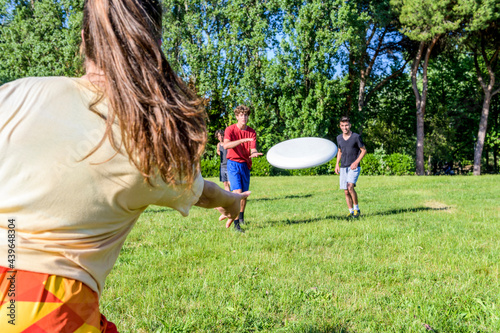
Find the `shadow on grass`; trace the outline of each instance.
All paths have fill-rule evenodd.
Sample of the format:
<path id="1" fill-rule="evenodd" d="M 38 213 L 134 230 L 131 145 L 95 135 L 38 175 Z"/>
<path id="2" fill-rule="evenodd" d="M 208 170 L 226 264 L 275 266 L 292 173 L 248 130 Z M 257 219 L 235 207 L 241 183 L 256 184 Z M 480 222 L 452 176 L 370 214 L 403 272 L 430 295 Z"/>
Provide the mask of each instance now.
<path id="1" fill-rule="evenodd" d="M 413 208 L 408 208 L 394 209 L 386 211 L 365 214 L 364 212 L 359 219 L 361 219 L 372 216 L 384 216 L 401 214 L 408 213 L 416 213 L 424 211 L 445 211 L 451 209 L 450 207 L 435 208 L 427 207 L 415 207 Z M 288 218 L 280 220 L 272 221 L 268 221 L 268 223 L 273 224 L 285 224 L 289 225 L 311 223 L 320 221 L 325 220 L 343 220 L 356 221 L 356 219 L 350 218 L 346 216 L 334 215 L 327 215 L 329 216 L 320 217 L 305 219 L 292 219 Z M 263 226 L 262 229 L 268 226 Z"/>
<path id="2" fill-rule="evenodd" d="M 348 218 L 343 216 L 337 215 L 330 215 L 328 216 L 320 217 L 305 219 L 286 219 L 274 221 L 267 221 L 268 223 L 275 224 L 285 224 L 289 225 L 298 224 L 310 223 L 317 222 L 323 220 L 327 220 L 331 219 L 336 220 L 348 220 Z M 269 226 L 264 226 L 261 228 L 265 228 Z"/>
<path id="3" fill-rule="evenodd" d="M 449 210 L 452 208 L 450 207 L 442 207 L 438 208 L 426 207 L 416 207 L 412 208 L 406 208 L 394 209 L 380 212 L 364 214 L 362 216 L 368 217 L 371 216 L 377 216 L 394 215 L 408 213 L 415 213 L 425 211 L 444 211 Z"/>
<path id="4" fill-rule="evenodd" d="M 260 198 L 252 199 L 250 196 L 249 200 L 254 202 L 257 201 L 270 201 L 286 199 L 306 198 L 309 198 L 313 196 L 312 194 L 307 194 L 303 195 L 289 195 L 281 197 L 269 198 Z"/>

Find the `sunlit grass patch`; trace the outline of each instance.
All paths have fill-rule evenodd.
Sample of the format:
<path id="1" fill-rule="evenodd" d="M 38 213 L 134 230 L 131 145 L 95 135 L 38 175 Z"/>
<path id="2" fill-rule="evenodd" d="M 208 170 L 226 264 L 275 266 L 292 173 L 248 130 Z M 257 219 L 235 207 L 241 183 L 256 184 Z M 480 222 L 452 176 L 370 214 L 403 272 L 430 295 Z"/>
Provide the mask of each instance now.
<path id="1" fill-rule="evenodd" d="M 251 195 L 245 215 L 245 234 L 238 234 L 220 224 L 216 211 L 193 208 L 188 219 L 170 209 L 152 206 L 141 217 L 125 243 L 117 264 L 108 279 L 100 308 L 124 332 L 428 332 L 430 328 L 438 332 L 500 332 L 500 268 L 500 213 L 498 206 L 500 187 L 490 185 L 500 182 L 498 176 L 464 177 L 360 177 L 357 188 L 362 216 L 356 220 L 344 218 L 347 212 L 343 191 L 338 190 L 338 176 L 319 176 L 315 177 L 288 177 L 252 178 Z"/>

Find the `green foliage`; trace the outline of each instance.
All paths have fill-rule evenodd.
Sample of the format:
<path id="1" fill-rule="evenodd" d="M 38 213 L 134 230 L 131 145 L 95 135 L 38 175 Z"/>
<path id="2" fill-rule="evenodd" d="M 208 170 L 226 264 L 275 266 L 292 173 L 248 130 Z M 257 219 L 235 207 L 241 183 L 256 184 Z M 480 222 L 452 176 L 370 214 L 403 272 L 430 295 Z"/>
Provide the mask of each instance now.
<path id="1" fill-rule="evenodd" d="M 404 33 L 412 39 L 419 41 L 430 41 L 434 36 L 444 34 L 458 29 L 465 18 L 460 12 L 459 0 L 442 0 L 438 1 L 430 0 L 391 0 L 391 4 L 400 11 L 400 20 L 403 24 Z"/>
<path id="2" fill-rule="evenodd" d="M 361 170 L 363 175 L 411 175 L 415 174 L 415 164 L 413 158 L 407 155 L 398 153 L 387 154 L 382 146 L 381 148 L 375 149 L 374 154 L 366 154 L 361 163 Z"/>
<path id="3" fill-rule="evenodd" d="M 367 175 L 412 175 L 416 172 L 413 158 L 407 155 L 396 153 L 387 155 L 383 149 L 379 149 L 373 154 L 366 154 L 361 163 L 362 174 Z M 265 157 L 253 158 L 252 165 L 251 175 L 260 177 L 275 176 L 306 176 L 329 175 L 335 175 L 336 158 L 322 165 L 312 168 L 292 170 L 287 170 L 276 168 L 269 164 Z M 207 159 L 201 161 L 202 175 L 206 177 L 219 177 L 219 164 L 218 159 L 213 158 Z"/>
<path id="4" fill-rule="evenodd" d="M 202 159 L 200 163 L 202 176 L 206 178 L 209 177 L 219 177 L 220 171 L 220 159 L 218 155 L 214 155 L 216 156 L 208 159 Z"/>
<path id="5" fill-rule="evenodd" d="M 365 175 L 379 175 L 383 174 L 383 171 L 381 166 L 380 161 L 374 154 L 366 154 L 362 161 L 362 174 Z"/>
<path id="6" fill-rule="evenodd" d="M 253 160 L 252 170 L 251 172 L 252 176 L 289 176 L 322 175 L 333 175 L 335 169 L 336 157 L 327 163 L 316 167 L 304 169 L 290 170 L 281 169 L 274 167 L 268 163 L 265 158 L 259 158 Z"/>
<path id="7" fill-rule="evenodd" d="M 278 172 L 279 174 L 279 169 L 277 169 L 272 166 L 268 163 L 266 158 L 262 156 L 263 157 L 255 158 L 252 161 L 252 165 L 251 176 L 272 176 L 277 175 Z"/>
<path id="8" fill-rule="evenodd" d="M 378 174 L 373 174 L 376 175 L 385 175 L 388 169 L 387 166 L 387 155 L 385 150 L 383 146 L 380 147 L 374 150 L 373 157 L 376 159 L 378 167 Z M 362 160 L 362 166 L 364 168 L 364 164 Z M 375 169 L 372 167 L 368 168 L 371 169 Z M 363 172 L 363 168 L 362 168 L 362 172 Z"/>
<path id="9" fill-rule="evenodd" d="M 474 145 L 469 143 L 466 138 L 474 138 L 477 134 L 480 112 L 479 102 L 482 94 L 475 75 L 472 56 L 463 54 L 462 50 L 451 50 L 436 57 L 429 67 L 429 84 L 433 90 L 433 94 L 430 94 L 425 117 L 426 133 L 426 145 L 424 150 L 425 156 L 431 156 L 432 164 L 448 161 L 458 161 L 467 156 L 472 156 L 474 151 Z"/>
<path id="10" fill-rule="evenodd" d="M 335 34 L 332 28 L 336 7 L 326 2 L 317 0 L 307 2 L 289 1 L 278 1 L 281 10 L 278 16 L 282 22 L 280 33 L 283 37 L 275 47 L 275 55 L 270 64 L 270 69 L 266 74 L 266 80 L 274 88 L 271 92 L 274 99 L 272 103 L 276 117 L 269 114 L 269 110 L 264 114 L 260 115 L 262 121 L 269 119 L 274 121 L 272 131 L 280 135 L 281 140 L 307 136 L 334 137 L 337 120 L 341 115 L 344 102 L 345 82 L 342 78 L 336 78 L 337 46 L 335 39 Z"/>
<path id="11" fill-rule="evenodd" d="M 401 65 L 404 58 L 414 52 L 413 45 L 406 38 L 401 44 L 400 22 L 404 25 L 405 33 L 413 39 L 422 40 L 442 31 L 456 32 L 449 42 L 450 48 L 440 44 L 435 47 L 442 55 L 432 57 L 429 66 L 429 91 L 425 117 L 425 160 L 430 156 L 431 163 L 472 159 L 482 98 L 471 56 L 465 49 L 476 49 L 482 44 L 478 36 L 489 29 L 484 41 L 488 44 L 486 50 L 490 57 L 498 43 L 497 31 L 500 8 L 495 0 L 451 0 L 435 1 L 397 0 L 357 1 L 237 0 L 218 1 L 196 0 L 162 0 L 165 9 L 163 25 L 163 48 L 172 66 L 204 101 L 208 116 L 208 143 L 204 158 L 208 160 L 216 157 L 214 131 L 234 123 L 233 108 L 241 103 L 252 107 L 249 125 L 258 132 L 258 151 L 265 152 L 276 143 L 296 137 L 311 136 L 334 139 L 339 132 L 338 118 L 350 111 L 354 131 L 362 134 L 369 152 L 382 145 L 388 154 L 399 153 L 413 157 L 416 141 L 415 102 L 408 74 L 404 74 L 374 92 L 375 86 Z M 44 0 L 28 1 L 0 0 L 0 84 L 25 76 L 62 75 L 77 76 L 83 73 L 79 50 L 83 0 Z M 367 61 L 375 52 L 378 38 L 386 32 L 380 51 L 385 56 L 375 62 L 366 83 L 366 94 L 371 97 L 361 111 L 346 106 L 357 99 L 361 69 L 369 65 Z M 279 171 L 257 163 L 255 174 L 333 174 L 325 166 L 312 170 Z M 497 154 L 500 147 L 495 135 L 500 131 L 496 120 L 488 129 L 486 147 L 490 155 Z M 484 76 L 488 72 L 480 56 L 479 67 Z M 217 174 L 207 165 L 208 174 Z M 495 95 L 491 102 L 492 107 L 497 104 Z M 491 111 L 490 118 L 499 115 Z M 367 40 L 373 31 L 373 40 Z M 370 172 L 376 173 L 376 164 Z"/>
<path id="12" fill-rule="evenodd" d="M 406 175 L 411 175 L 415 173 L 415 164 L 413 160 L 410 156 L 397 153 L 386 156 L 385 163 L 387 168 L 386 175 L 399 175 L 397 176 Z"/>
<path id="13" fill-rule="evenodd" d="M 496 0 L 477 0 L 475 1 L 461 0 L 457 9 L 467 18 L 467 23 L 466 30 L 471 32 L 485 30 L 494 22 L 498 22 L 500 18 L 500 6 Z"/>
<path id="14" fill-rule="evenodd" d="M 383 147 L 387 153 L 400 153 L 410 155 L 414 154 L 416 139 L 415 104 L 413 92 L 411 88 L 411 82 L 408 75 L 402 75 L 390 82 L 380 90 L 374 93 L 373 97 L 369 102 L 365 110 L 365 120 L 363 130 L 363 139 L 369 152 L 375 151 L 378 147 Z"/>
<path id="15" fill-rule="evenodd" d="M 213 146 L 216 142 L 212 134 L 218 129 L 225 128 L 233 122 L 232 112 L 237 105 L 245 104 L 253 108 L 255 114 L 266 105 L 261 99 L 268 95 L 264 84 L 263 73 L 268 63 L 265 52 L 269 45 L 274 25 L 273 15 L 275 10 L 271 1 L 255 1 L 233 0 L 218 2 L 213 2 L 202 0 L 163 0 L 166 9 L 163 24 L 163 48 L 169 60 L 184 80 L 188 82 L 205 101 L 208 116 L 209 142 Z M 258 127 L 258 122 L 252 125 Z"/>
<path id="16" fill-rule="evenodd" d="M 296 176 L 304 176 L 309 175 L 307 176 L 320 175 L 334 175 L 335 173 L 336 158 L 333 159 L 327 163 L 316 167 L 304 169 L 294 170 L 290 170 L 290 174 Z"/>
<path id="17" fill-rule="evenodd" d="M 63 0 L 59 1 L 47 0 L 38 1 L 2 1 L 0 9 L 0 80 L 4 82 L 27 76 L 54 76 L 58 75 L 73 76 L 82 74 L 82 66 L 78 51 L 80 40 L 81 13 L 83 0 Z"/>

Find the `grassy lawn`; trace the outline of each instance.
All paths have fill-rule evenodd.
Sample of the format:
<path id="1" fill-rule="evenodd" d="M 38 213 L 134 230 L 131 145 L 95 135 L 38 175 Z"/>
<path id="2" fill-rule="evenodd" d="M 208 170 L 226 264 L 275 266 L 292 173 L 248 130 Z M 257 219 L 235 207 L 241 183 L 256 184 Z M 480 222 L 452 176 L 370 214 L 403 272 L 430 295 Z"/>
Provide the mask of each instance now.
<path id="1" fill-rule="evenodd" d="M 357 186 L 362 217 L 356 220 L 348 220 L 343 191 L 338 190 L 338 176 L 252 178 L 251 195 L 245 215 L 244 235 L 224 228 L 215 210 L 205 210 L 195 207 L 187 218 L 168 208 L 152 206 L 141 217 L 125 243 L 116 265 L 108 278 L 100 310 L 119 327 L 120 332 L 458 332 L 500 332 L 500 176 L 407 177 L 361 176 Z"/>

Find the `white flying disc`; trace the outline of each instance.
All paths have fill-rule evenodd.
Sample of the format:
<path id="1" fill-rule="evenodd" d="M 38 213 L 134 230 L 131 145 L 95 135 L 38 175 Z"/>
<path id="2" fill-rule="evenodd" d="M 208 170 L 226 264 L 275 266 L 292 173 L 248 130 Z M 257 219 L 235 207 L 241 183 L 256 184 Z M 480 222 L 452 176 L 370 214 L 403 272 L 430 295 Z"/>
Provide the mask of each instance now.
<path id="1" fill-rule="evenodd" d="M 337 146 L 332 142 L 325 139 L 313 137 L 303 137 L 305 138 L 300 138 L 284 141 L 273 146 L 268 152 L 266 156 L 267 159 L 270 164 L 278 168 L 285 169 L 299 169 L 315 167 L 328 162 L 336 156 L 337 152 Z"/>

